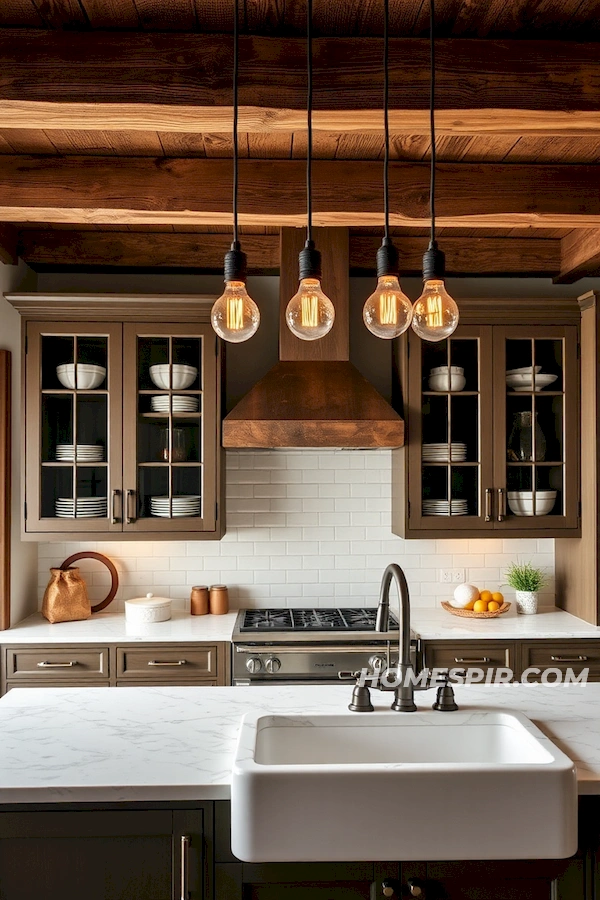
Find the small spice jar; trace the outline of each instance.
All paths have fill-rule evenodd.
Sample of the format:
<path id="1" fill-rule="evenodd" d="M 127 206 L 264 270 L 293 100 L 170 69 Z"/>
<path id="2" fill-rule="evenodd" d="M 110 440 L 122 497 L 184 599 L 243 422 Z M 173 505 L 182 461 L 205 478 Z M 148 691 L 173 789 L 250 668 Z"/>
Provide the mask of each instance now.
<path id="1" fill-rule="evenodd" d="M 228 588 L 224 585 L 211 585 L 209 593 L 209 606 L 211 614 L 219 615 L 223 615 L 229 612 L 229 607 Z"/>
<path id="2" fill-rule="evenodd" d="M 190 609 L 191 615 L 206 615 L 209 611 L 209 591 L 208 586 L 194 586 L 191 591 L 190 600 Z"/>

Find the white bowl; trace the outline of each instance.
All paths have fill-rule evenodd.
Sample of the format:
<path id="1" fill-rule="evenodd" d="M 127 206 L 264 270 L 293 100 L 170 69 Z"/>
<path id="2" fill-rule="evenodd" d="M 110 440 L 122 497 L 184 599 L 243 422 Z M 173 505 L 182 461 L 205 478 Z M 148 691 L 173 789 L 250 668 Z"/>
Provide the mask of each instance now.
<path id="1" fill-rule="evenodd" d="M 516 375 L 531 375 L 532 371 L 532 367 L 534 369 L 536 374 L 540 372 L 542 367 L 540 366 L 526 366 L 528 367 L 523 367 L 509 370 L 505 371 L 507 376 Z"/>
<path id="2" fill-rule="evenodd" d="M 449 390 L 454 391 L 461 391 L 464 389 L 466 382 L 465 376 L 460 374 L 445 374 L 430 375 L 428 381 L 429 390 L 437 392 L 444 392 Z"/>
<path id="3" fill-rule="evenodd" d="M 519 374 L 515 375 L 506 375 L 506 385 L 516 391 L 534 390 L 534 381 L 531 374 Z M 536 374 L 535 379 L 535 390 L 541 390 L 553 383 L 557 380 L 558 376 L 550 374 Z"/>
<path id="4" fill-rule="evenodd" d="M 180 390 L 188 388 L 196 380 L 198 372 L 197 368 L 189 366 L 172 365 L 172 384 L 170 383 L 169 374 L 169 365 L 156 365 L 150 367 L 150 376 L 153 383 L 159 388 L 167 390 L 169 389 Z"/>
<path id="5" fill-rule="evenodd" d="M 449 366 L 441 366 L 430 369 L 430 375 L 447 374 L 449 370 Z M 460 375 L 464 375 L 464 367 L 452 366 L 450 369 L 451 374 Z"/>
<path id="6" fill-rule="evenodd" d="M 97 388 L 104 380 L 106 376 L 106 368 L 99 366 L 84 364 L 77 364 L 77 386 L 75 376 L 75 364 L 64 364 L 57 367 L 56 371 L 59 382 L 65 387 L 71 389 L 76 389 L 89 390 Z"/>
<path id="7" fill-rule="evenodd" d="M 507 494 L 509 509 L 517 516 L 539 516 L 546 515 L 553 509 L 556 499 L 557 491 L 542 491 L 536 492 L 535 511 L 534 508 L 533 493 L 529 491 L 522 492 L 508 492 Z"/>

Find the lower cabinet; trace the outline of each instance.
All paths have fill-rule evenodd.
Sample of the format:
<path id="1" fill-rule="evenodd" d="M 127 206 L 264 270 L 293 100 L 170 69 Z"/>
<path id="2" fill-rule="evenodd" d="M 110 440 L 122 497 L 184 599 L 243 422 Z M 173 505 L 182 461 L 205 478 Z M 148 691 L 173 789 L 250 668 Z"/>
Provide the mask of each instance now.
<path id="1" fill-rule="evenodd" d="M 204 850 L 205 828 L 211 824 L 210 810 L 201 808 L 190 810 L 148 809 L 23 812 L 0 812 L 0 900 L 156 900 L 209 900 L 210 883 Z"/>

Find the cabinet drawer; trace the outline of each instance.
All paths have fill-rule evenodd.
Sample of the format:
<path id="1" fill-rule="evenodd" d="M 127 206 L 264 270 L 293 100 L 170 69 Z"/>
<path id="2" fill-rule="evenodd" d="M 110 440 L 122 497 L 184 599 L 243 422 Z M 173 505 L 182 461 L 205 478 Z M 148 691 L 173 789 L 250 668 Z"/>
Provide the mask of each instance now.
<path id="1" fill-rule="evenodd" d="M 585 667 L 589 669 L 588 681 L 600 681 L 600 641 L 595 642 L 571 640 L 567 642 L 560 642 L 539 640 L 528 643 L 522 642 L 520 648 L 521 657 L 520 662 L 521 673 L 530 668 L 536 668 L 543 670 L 549 668 L 563 672 L 571 668 L 575 674 L 579 674 Z M 527 672 L 527 681 L 542 681 L 542 673 Z M 555 676 L 549 675 L 547 680 L 552 681 Z"/>
<path id="2" fill-rule="evenodd" d="M 515 663 L 514 642 L 491 641 L 465 641 L 457 642 L 451 641 L 425 642 L 424 655 L 424 665 L 430 668 L 466 669 L 471 668 L 481 668 L 486 672 L 498 667 L 515 669 Z"/>
<path id="3" fill-rule="evenodd" d="M 7 647 L 6 654 L 6 680 L 22 680 L 41 682 L 68 682 L 109 679 L 109 657 L 108 648 L 81 646 L 76 647 L 44 649 Z"/>
<path id="4" fill-rule="evenodd" d="M 179 683 L 199 679 L 216 679 L 218 667 L 217 652 L 217 645 L 171 646 L 162 646 L 125 648 L 117 648 L 117 679 L 123 678 L 146 682 Z"/>

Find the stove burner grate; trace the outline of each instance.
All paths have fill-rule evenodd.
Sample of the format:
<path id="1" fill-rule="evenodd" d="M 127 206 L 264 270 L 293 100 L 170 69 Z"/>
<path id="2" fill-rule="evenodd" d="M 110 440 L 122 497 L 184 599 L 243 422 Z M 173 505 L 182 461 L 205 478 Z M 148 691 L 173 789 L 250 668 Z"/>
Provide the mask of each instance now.
<path id="1" fill-rule="evenodd" d="M 240 630 L 244 632 L 297 632 L 314 631 L 325 632 L 374 631 L 376 618 L 376 608 L 320 608 L 314 609 L 304 608 L 260 609 L 246 610 Z M 398 628 L 398 622 L 394 615 L 390 612 L 390 628 Z"/>

